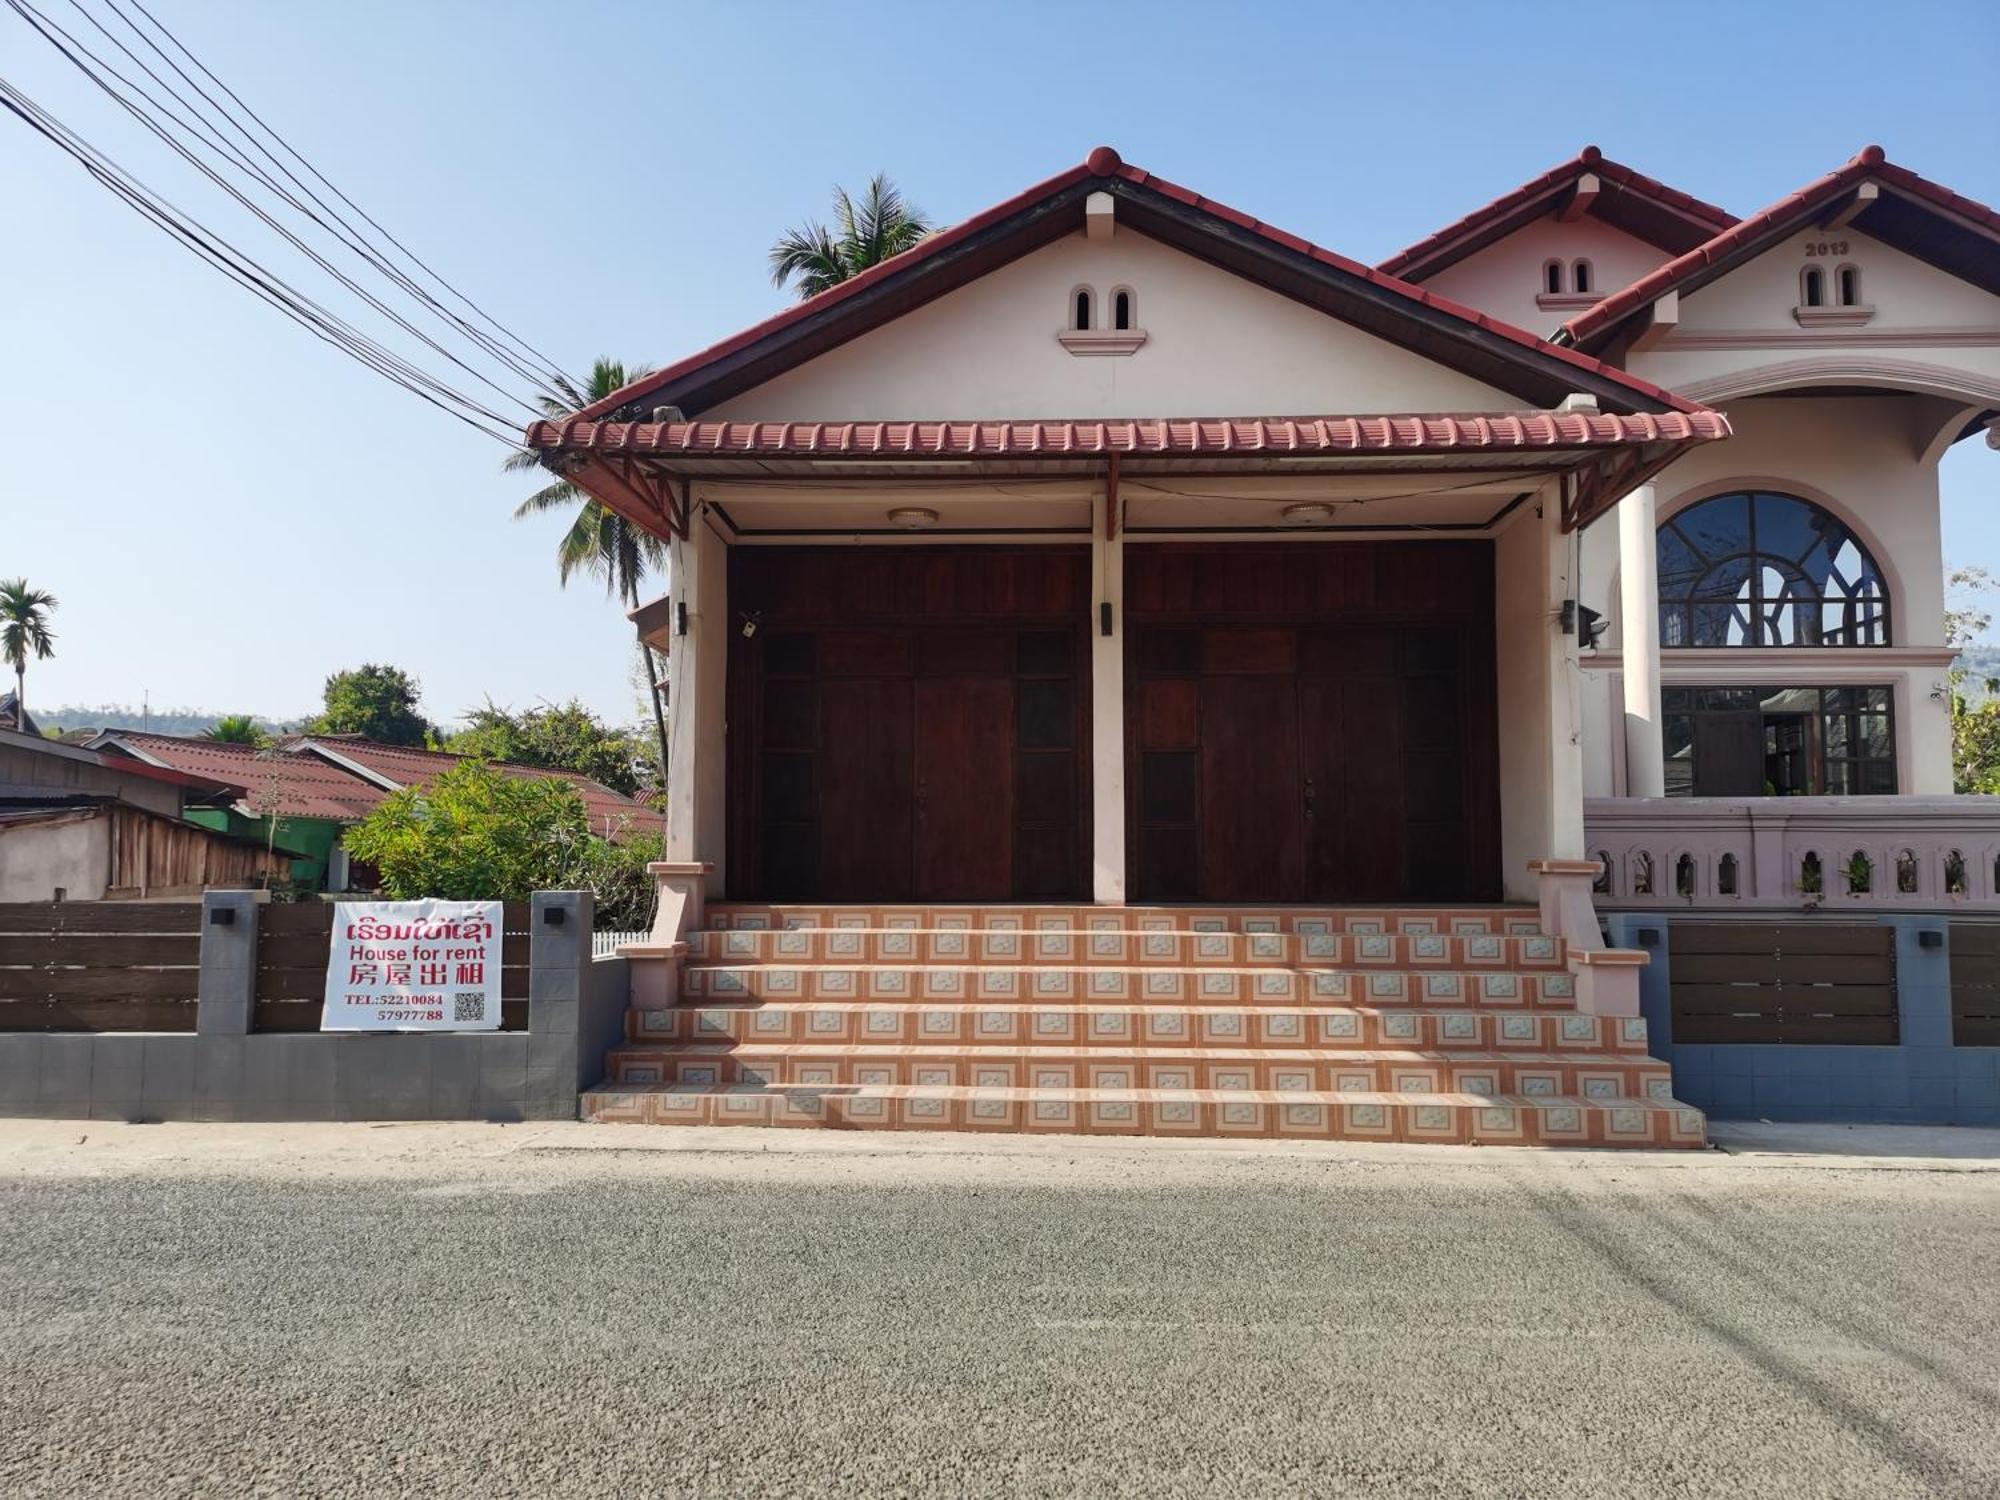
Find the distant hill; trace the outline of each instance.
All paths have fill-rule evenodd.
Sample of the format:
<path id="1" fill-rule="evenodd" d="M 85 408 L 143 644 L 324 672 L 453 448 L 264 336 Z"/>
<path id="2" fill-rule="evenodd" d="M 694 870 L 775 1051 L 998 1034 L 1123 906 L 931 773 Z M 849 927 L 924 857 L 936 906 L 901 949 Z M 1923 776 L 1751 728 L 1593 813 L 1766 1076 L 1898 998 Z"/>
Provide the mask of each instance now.
<path id="1" fill-rule="evenodd" d="M 152 709 L 146 711 L 126 705 L 67 705 L 46 709 L 30 700 L 30 712 L 43 729 L 146 729 L 156 733 L 186 736 L 199 735 L 214 727 L 224 715 L 218 712 L 188 708 Z M 270 733 L 296 728 L 296 721 L 282 721 L 254 715 L 258 725 Z"/>
<path id="2" fill-rule="evenodd" d="M 1987 679 L 2000 679 L 2000 646 L 1988 645 L 1968 646 L 1961 651 L 1958 663 L 1966 672 L 1969 680 L 1965 686 L 1969 694 L 1980 688 Z"/>

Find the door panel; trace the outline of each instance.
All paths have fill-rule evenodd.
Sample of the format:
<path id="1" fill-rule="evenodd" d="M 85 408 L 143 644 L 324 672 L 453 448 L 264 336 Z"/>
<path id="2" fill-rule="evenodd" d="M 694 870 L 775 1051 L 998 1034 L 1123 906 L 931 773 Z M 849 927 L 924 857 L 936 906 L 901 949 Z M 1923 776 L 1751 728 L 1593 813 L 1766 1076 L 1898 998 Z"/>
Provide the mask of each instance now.
<path id="1" fill-rule="evenodd" d="M 817 898 L 837 901 L 899 899 L 910 889 L 915 807 L 912 720 L 912 684 L 909 678 L 828 679 L 821 684 L 821 740 L 817 780 L 821 813 L 818 882 L 809 892 Z"/>
<path id="2" fill-rule="evenodd" d="M 1240 675 L 1203 678 L 1200 692 L 1201 758 L 1200 781 L 1202 841 L 1200 882 L 1203 899 L 1218 901 L 1298 900 L 1300 888 L 1301 808 L 1297 693 L 1291 676 Z"/>
<path id="3" fill-rule="evenodd" d="M 1013 890 L 1013 682 L 1006 678 L 919 678 L 915 685 L 916 830 L 914 900 L 1006 899 Z"/>
<path id="4" fill-rule="evenodd" d="M 736 899 L 870 901 L 1086 898 L 1089 888 L 1088 548 L 944 547 L 880 549 L 763 547 L 731 549 L 729 608 L 733 620 L 759 628 L 729 635 L 728 753 L 729 894 Z"/>
<path id="5" fill-rule="evenodd" d="M 1252 547 L 1148 546 L 1127 551 L 1128 818 L 1134 900 L 1297 901 L 1486 900 L 1498 896 L 1497 741 L 1494 710 L 1491 548 L 1485 543 L 1335 543 Z"/>

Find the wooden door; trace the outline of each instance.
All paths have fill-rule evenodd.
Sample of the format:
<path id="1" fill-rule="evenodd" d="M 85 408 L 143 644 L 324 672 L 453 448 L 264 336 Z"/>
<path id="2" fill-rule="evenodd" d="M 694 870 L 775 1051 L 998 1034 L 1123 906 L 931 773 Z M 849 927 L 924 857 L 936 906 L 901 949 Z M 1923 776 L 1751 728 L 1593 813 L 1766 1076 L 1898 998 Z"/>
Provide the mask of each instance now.
<path id="1" fill-rule="evenodd" d="M 757 628 L 731 633 L 728 736 L 729 894 L 737 899 L 863 902 L 1086 899 L 1089 885 L 1088 553 L 1081 548 L 945 548 L 893 549 L 743 548 L 731 556 L 731 615 Z"/>
<path id="2" fill-rule="evenodd" d="M 1498 897 L 1497 739 L 1493 701 L 1490 549 L 1483 544 L 1355 544 L 1229 549 L 1133 547 L 1128 553 L 1128 843 L 1134 900 L 1235 902 L 1481 900 Z"/>
<path id="3" fill-rule="evenodd" d="M 1010 677 L 921 677 L 914 683 L 916 817 L 912 900 L 1005 900 L 1013 894 L 1013 773 L 1015 685 Z"/>

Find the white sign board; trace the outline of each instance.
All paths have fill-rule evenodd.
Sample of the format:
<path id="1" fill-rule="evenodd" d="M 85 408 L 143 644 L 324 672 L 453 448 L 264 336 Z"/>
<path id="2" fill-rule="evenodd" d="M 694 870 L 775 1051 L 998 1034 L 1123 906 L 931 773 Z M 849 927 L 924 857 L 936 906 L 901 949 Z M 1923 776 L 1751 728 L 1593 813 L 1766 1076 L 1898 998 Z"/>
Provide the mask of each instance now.
<path id="1" fill-rule="evenodd" d="M 425 901 L 340 903 L 335 907 L 321 1030 L 326 1031 L 439 1031 L 496 1030 L 500 1027 L 503 908 L 500 902 Z"/>

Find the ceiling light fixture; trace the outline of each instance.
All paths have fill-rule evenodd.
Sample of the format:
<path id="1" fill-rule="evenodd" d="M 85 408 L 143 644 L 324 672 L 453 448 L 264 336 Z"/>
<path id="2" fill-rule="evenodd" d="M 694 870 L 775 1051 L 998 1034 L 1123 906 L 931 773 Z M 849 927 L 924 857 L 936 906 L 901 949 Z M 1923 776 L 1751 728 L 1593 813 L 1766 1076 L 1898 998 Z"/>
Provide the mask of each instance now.
<path id="1" fill-rule="evenodd" d="M 1281 514 L 1286 523 L 1297 526 L 1305 526 L 1325 524 L 1332 518 L 1332 507 L 1324 503 L 1313 502 L 1290 505 L 1284 508 Z"/>
<path id="2" fill-rule="evenodd" d="M 887 517 L 891 524 L 906 530 L 923 530 L 933 526 L 939 521 L 939 513 L 933 509 L 918 507 L 898 507 L 888 511 Z"/>

